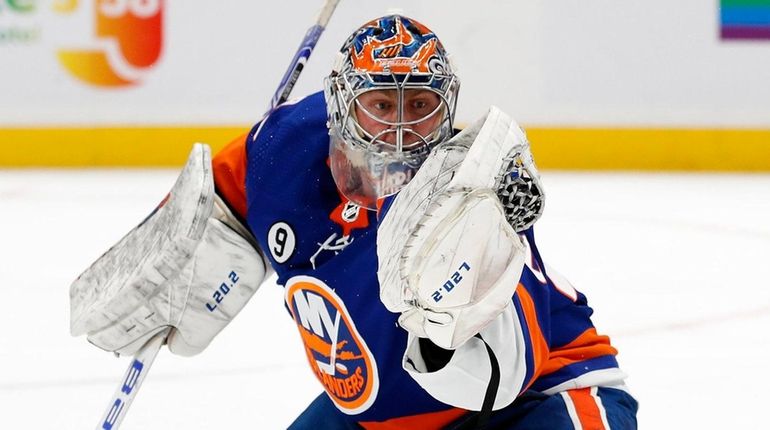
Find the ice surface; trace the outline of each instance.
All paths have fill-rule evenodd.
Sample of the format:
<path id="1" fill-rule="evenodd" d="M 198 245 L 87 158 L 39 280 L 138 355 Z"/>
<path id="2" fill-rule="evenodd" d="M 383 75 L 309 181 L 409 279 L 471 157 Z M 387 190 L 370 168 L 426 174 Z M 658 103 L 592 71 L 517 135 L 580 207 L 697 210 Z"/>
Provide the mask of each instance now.
<path id="1" fill-rule="evenodd" d="M 716 174 L 587 174 L 543 172 L 547 198 L 545 214 L 537 227 L 539 248 L 545 259 L 588 295 L 600 333 L 609 334 L 620 351 L 619 361 L 630 376 L 627 383 L 640 401 L 640 428 L 659 429 L 757 428 L 766 425 L 766 388 L 770 383 L 770 284 L 770 175 Z M 0 289 L 3 301 L 0 316 L 0 426 L 4 429 L 75 429 L 94 428 L 128 363 L 69 335 L 68 285 L 83 269 L 145 216 L 166 195 L 178 172 L 170 170 L 0 170 Z M 162 350 L 123 425 L 123 429 L 285 428 L 321 390 L 307 366 L 297 330 L 283 308 L 281 288 L 270 284 L 263 286 L 243 313 L 199 357 L 181 358 Z"/>

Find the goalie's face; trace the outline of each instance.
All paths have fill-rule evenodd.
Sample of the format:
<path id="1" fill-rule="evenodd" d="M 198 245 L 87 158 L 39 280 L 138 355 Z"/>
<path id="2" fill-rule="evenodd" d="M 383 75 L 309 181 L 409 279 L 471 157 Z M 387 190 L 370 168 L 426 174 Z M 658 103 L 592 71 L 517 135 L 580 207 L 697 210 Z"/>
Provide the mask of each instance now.
<path id="1" fill-rule="evenodd" d="M 434 147 L 451 138 L 459 81 L 453 72 L 451 64 L 444 48 L 432 31 L 415 20 L 398 15 L 388 15 L 366 23 L 351 35 L 340 50 L 331 74 L 324 80 L 330 136 L 330 166 L 337 187 L 350 201 L 373 210 L 378 199 L 396 193 L 409 182 Z"/>
<path id="2" fill-rule="evenodd" d="M 411 180 L 434 146 L 450 136 L 451 120 L 448 113 L 450 108 L 445 98 L 432 89 L 426 88 L 373 89 L 361 92 L 352 98 L 348 104 L 347 114 L 338 124 L 330 128 L 330 158 L 332 174 L 339 189 L 351 201 L 365 208 L 374 209 L 378 199 L 396 193 Z"/>
<path id="3" fill-rule="evenodd" d="M 402 149 L 407 151 L 417 145 L 426 144 L 438 130 L 442 117 L 442 104 L 439 95 L 432 91 L 415 89 L 401 92 L 394 90 L 376 90 L 363 93 L 355 100 L 355 116 L 362 133 L 375 145 L 389 145 L 396 149 Z"/>

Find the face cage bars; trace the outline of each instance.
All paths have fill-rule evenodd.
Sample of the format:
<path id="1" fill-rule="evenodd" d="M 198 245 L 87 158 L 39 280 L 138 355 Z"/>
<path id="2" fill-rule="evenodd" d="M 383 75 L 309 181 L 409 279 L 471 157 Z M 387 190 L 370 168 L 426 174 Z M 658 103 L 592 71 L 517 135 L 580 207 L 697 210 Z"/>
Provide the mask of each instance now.
<path id="1" fill-rule="evenodd" d="M 390 145 L 379 139 L 383 134 L 396 132 L 396 152 L 404 152 L 403 137 L 405 131 L 418 137 L 421 142 L 429 148 L 433 145 L 451 136 L 457 99 L 456 95 L 459 88 L 459 81 L 456 76 L 431 73 L 422 74 L 407 73 L 401 76 L 391 72 L 384 74 L 372 74 L 365 72 L 343 73 L 328 78 L 327 88 L 332 92 L 332 99 L 336 106 L 336 115 L 330 115 L 331 122 L 336 122 L 343 138 L 357 146 L 365 147 L 372 144 Z M 392 88 L 397 91 L 397 99 L 398 109 L 396 122 L 385 121 L 370 112 L 358 103 L 358 97 L 367 92 Z M 441 101 L 436 109 L 423 117 L 413 121 L 403 122 L 403 110 L 404 90 L 422 89 L 430 91 L 438 95 Z M 363 129 L 353 115 L 354 103 L 371 119 L 390 127 L 374 135 Z M 420 123 L 444 109 L 448 112 L 428 137 L 421 135 L 408 126 Z M 438 89 L 434 87 L 438 80 L 445 81 Z M 361 92 L 356 87 L 366 87 Z M 418 78 L 418 82 L 413 82 L 413 78 Z M 389 79 L 375 79 L 376 77 Z"/>

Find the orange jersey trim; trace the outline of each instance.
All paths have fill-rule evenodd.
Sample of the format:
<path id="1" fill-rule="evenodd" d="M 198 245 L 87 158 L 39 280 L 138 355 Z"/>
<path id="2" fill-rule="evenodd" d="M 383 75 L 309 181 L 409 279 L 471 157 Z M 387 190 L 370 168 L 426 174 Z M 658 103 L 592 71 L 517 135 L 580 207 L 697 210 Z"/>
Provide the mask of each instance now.
<path id="1" fill-rule="evenodd" d="M 609 337 L 597 334 L 596 328 L 589 328 L 574 340 L 568 344 L 561 347 L 550 352 L 550 357 L 543 367 L 541 375 L 546 375 L 557 371 L 569 365 L 582 361 L 587 360 L 606 355 L 617 355 L 617 350 L 610 343 Z"/>
<path id="2" fill-rule="evenodd" d="M 537 313 L 533 299 L 522 283 L 519 283 L 516 291 L 524 314 L 524 318 L 527 324 L 531 341 L 533 354 L 533 362 L 534 368 L 532 373 L 532 377 L 526 388 L 534 382 L 540 374 L 550 355 L 549 347 L 538 321 L 537 317 Z"/>
<path id="3" fill-rule="evenodd" d="M 458 408 L 454 408 L 448 410 L 437 412 L 416 415 L 396 418 L 381 422 L 358 422 L 365 430 L 394 430 L 407 429 L 436 430 L 440 429 L 458 419 L 469 411 Z"/>
<path id="4" fill-rule="evenodd" d="M 242 219 L 246 219 L 247 206 L 245 182 L 247 166 L 246 146 L 247 134 L 243 134 L 228 144 L 212 159 L 214 181 L 218 193 L 227 203 Z"/>
<path id="5" fill-rule="evenodd" d="M 568 390 L 566 393 L 573 402 L 577 416 L 583 430 L 605 430 L 606 428 L 602 419 L 602 415 L 597 402 L 591 392 L 592 388 L 588 388 Z"/>

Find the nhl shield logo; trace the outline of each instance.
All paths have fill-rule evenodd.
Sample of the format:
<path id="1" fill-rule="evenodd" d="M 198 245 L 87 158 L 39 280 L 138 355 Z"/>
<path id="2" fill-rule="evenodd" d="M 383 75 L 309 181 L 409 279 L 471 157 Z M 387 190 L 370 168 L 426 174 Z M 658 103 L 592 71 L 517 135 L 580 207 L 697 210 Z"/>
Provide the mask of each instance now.
<path id="1" fill-rule="evenodd" d="M 341 212 L 342 220 L 348 223 L 354 223 L 358 217 L 361 207 L 351 202 L 347 202 L 343 208 Z"/>
<path id="2" fill-rule="evenodd" d="M 329 396 L 340 410 L 347 414 L 358 414 L 368 409 L 376 398 L 379 385 L 377 367 L 372 355 L 363 339 L 358 332 L 350 316 L 341 299 L 324 283 L 316 278 L 305 276 L 297 276 L 289 280 L 286 285 L 286 303 L 298 327 L 310 366 Z"/>

